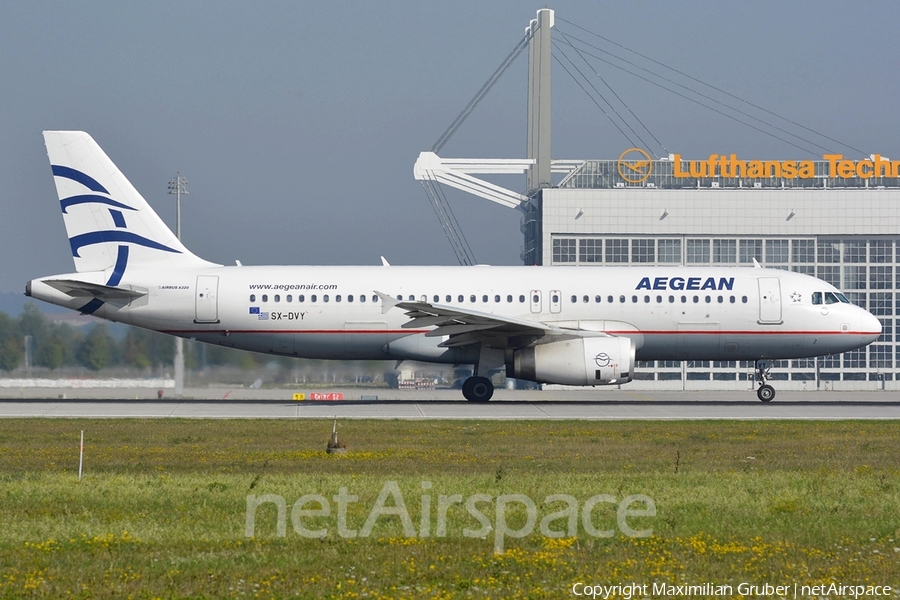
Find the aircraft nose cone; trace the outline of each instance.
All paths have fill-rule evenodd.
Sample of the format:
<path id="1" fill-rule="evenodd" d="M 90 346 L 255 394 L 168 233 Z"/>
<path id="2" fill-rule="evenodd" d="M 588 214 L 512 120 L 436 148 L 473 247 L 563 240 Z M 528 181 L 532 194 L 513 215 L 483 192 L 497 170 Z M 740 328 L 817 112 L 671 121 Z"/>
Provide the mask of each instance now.
<path id="1" fill-rule="evenodd" d="M 865 312 L 861 318 L 861 326 L 860 330 L 864 343 L 868 344 L 876 340 L 882 334 L 882 324 L 875 316 L 868 312 Z"/>

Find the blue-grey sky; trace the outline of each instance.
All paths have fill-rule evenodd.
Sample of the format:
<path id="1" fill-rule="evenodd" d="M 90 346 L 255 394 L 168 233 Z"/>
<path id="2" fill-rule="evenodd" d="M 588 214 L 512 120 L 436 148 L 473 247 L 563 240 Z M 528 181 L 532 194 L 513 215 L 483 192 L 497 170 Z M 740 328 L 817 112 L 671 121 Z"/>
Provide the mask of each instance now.
<path id="1" fill-rule="evenodd" d="M 0 292 L 20 291 L 29 278 L 73 270 L 72 263 L 41 135 L 43 129 L 84 129 L 91 134 L 167 222 L 174 225 L 174 200 L 166 194 L 166 183 L 180 170 L 191 182 L 183 211 L 185 244 L 202 257 L 227 264 L 378 264 L 382 254 L 394 264 L 456 264 L 455 256 L 411 167 L 420 151 L 428 149 L 518 41 L 540 5 L 521 2 L 32 2 L 0 4 L 0 207 Z M 898 158 L 900 80 L 896 73 L 900 3 L 824 1 L 726 3 L 705 0 L 690 2 L 557 2 L 550 6 L 563 18 L 868 153 Z M 597 69 L 669 151 L 696 158 L 729 151 L 745 158 L 810 158 L 814 157 L 618 71 Z M 515 158 L 525 156 L 526 66 L 523 54 L 442 152 L 442 156 Z M 553 67 L 553 154 L 555 158 L 615 158 L 630 145 L 556 63 Z M 461 193 L 448 196 L 480 263 L 520 264 L 519 213 Z M 562 32 L 592 39 L 574 26 L 559 21 Z M 524 177 L 507 183 L 524 188 Z"/>

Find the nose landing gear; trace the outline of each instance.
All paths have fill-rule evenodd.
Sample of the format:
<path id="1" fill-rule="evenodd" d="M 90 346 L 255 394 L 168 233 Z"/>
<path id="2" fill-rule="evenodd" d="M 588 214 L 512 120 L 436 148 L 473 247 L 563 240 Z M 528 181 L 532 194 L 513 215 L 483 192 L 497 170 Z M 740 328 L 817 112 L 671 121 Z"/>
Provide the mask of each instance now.
<path id="1" fill-rule="evenodd" d="M 760 385 L 757 391 L 758 398 L 763 402 L 770 402 L 775 396 L 775 391 L 774 387 L 766 383 L 771 366 L 771 362 L 764 360 L 757 360 L 755 366 L 755 376 Z"/>

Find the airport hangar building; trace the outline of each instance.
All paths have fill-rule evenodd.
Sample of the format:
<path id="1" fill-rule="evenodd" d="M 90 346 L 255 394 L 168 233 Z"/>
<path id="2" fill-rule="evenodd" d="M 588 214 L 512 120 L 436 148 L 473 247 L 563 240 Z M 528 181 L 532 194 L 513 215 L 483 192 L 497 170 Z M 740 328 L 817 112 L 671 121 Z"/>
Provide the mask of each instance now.
<path id="1" fill-rule="evenodd" d="M 587 160 L 572 168 L 559 183 L 533 195 L 521 226 L 526 239 L 522 258 L 526 264 L 581 266 L 728 265 L 752 266 L 754 259 L 764 266 L 813 275 L 838 287 L 852 302 L 871 311 L 882 322 L 883 335 L 868 347 L 839 355 L 776 362 L 770 376 L 782 390 L 829 389 L 839 390 L 900 389 L 900 340 L 894 337 L 900 322 L 900 180 L 896 177 L 899 164 L 877 156 L 858 161 L 842 160 L 828 154 L 822 161 L 742 161 L 733 156 L 686 161 L 677 155 L 657 161 L 638 150 L 630 150 L 618 160 Z M 743 361 L 685 361 L 640 362 L 630 389 L 745 390 L 753 387 L 753 362 Z M 671 292 L 639 293 L 638 302 L 667 303 Z"/>
<path id="2" fill-rule="evenodd" d="M 413 176 L 424 184 L 461 263 L 465 264 L 452 216 L 435 184 L 446 184 L 523 212 L 523 261 L 525 265 L 616 266 L 685 265 L 750 266 L 754 264 L 809 274 L 835 285 L 852 302 L 872 312 L 882 323 L 882 335 L 870 346 L 847 353 L 810 359 L 775 361 L 769 379 L 783 390 L 841 389 L 846 390 L 900 389 L 900 274 L 900 162 L 875 155 L 855 161 L 831 154 L 814 161 L 743 160 L 734 155 L 714 155 L 702 160 L 686 160 L 677 154 L 658 160 L 639 148 L 628 149 L 616 160 L 558 160 L 551 157 L 550 87 L 551 33 L 555 25 L 554 10 L 540 9 L 525 31 L 529 57 L 528 78 L 527 159 L 443 159 L 436 154 L 469 111 L 469 106 L 429 152 L 420 153 Z M 739 390 L 755 389 L 753 361 L 682 361 L 640 361 L 628 389 Z M 525 173 L 527 194 L 520 194 L 482 180 L 477 175 Z M 668 303 L 670 294 L 649 290 L 625 301 Z M 601 297 L 562 298 L 563 302 L 608 301 Z M 491 89 L 486 83 L 479 95 Z"/>

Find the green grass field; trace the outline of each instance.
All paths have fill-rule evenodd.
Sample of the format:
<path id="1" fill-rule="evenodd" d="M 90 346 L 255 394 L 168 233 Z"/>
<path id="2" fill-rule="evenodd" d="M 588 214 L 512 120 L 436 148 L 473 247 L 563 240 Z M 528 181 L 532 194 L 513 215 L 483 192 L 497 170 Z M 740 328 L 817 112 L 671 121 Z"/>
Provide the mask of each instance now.
<path id="1" fill-rule="evenodd" d="M 899 585 L 900 579 L 900 422 L 535 422 L 347 421 L 338 424 L 347 455 L 326 455 L 331 421 L 287 420 L 79 420 L 6 419 L 0 425 L 0 597 L 151 598 L 185 597 L 210 598 L 330 597 L 337 598 L 570 598 L 572 584 L 792 584 Z M 278 504 L 265 501 L 254 511 L 255 535 L 247 537 L 248 498 L 267 496 L 284 499 L 283 536 L 279 531 Z M 625 506 L 643 514 L 617 515 L 617 508 L 627 496 L 652 499 L 655 515 L 644 499 Z M 85 430 L 85 476 L 77 481 L 79 430 Z M 651 531 L 649 537 L 628 537 L 623 530 Z M 523 496 L 534 504 L 532 526 Z M 342 490 L 356 502 L 335 500 Z"/>

